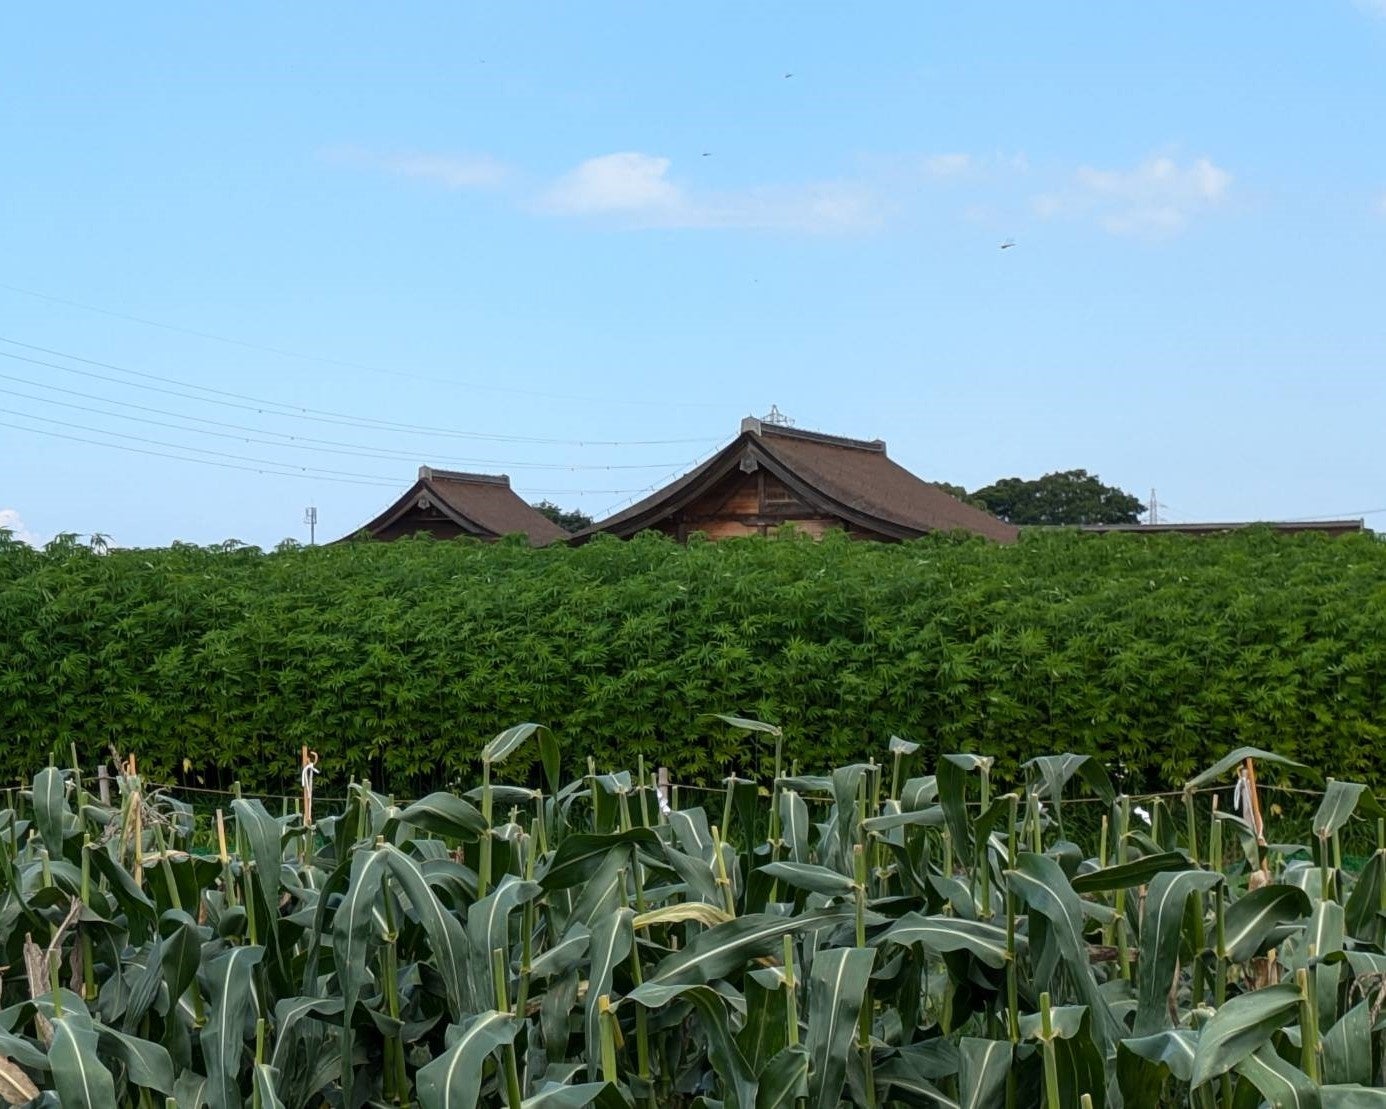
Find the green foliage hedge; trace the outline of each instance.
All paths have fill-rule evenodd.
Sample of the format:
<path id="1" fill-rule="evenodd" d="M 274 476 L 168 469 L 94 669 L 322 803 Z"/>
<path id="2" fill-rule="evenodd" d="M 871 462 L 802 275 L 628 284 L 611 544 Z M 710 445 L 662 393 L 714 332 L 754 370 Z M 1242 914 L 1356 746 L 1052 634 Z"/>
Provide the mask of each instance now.
<path id="1" fill-rule="evenodd" d="M 706 715 L 730 711 L 782 724 L 788 756 L 807 771 L 856 760 L 892 733 L 922 742 L 929 753 L 977 749 L 996 753 L 1002 777 L 1035 752 L 1069 750 L 1096 754 L 1138 788 L 1182 779 L 1231 744 L 1267 746 L 1341 778 L 1374 775 L 1386 717 L 1386 547 L 1370 536 L 1335 539 L 1254 532 L 1213 539 L 1037 533 L 1011 548 L 941 536 L 900 545 L 779 539 L 679 546 L 655 536 L 553 549 L 421 540 L 262 552 L 245 548 L 92 551 L 68 540 L 37 552 L 0 536 L 0 731 L 11 781 L 75 741 L 87 761 L 115 745 L 152 777 L 278 791 L 294 785 L 300 742 L 322 754 L 321 794 L 340 794 L 352 773 L 415 794 L 466 771 L 484 741 L 519 719 L 557 723 L 569 767 L 633 765 L 638 754 L 689 782 L 765 767 L 766 749 Z"/>

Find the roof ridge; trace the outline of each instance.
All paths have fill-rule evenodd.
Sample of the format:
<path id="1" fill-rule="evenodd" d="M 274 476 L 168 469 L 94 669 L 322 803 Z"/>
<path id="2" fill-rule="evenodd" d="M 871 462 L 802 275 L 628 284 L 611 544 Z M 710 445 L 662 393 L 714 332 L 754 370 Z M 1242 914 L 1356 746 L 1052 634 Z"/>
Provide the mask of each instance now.
<path id="1" fill-rule="evenodd" d="M 753 417 L 743 418 L 741 432 L 754 434 L 761 437 L 776 437 L 797 439 L 850 449 L 869 451 L 882 454 L 886 454 L 886 442 L 880 439 L 865 440 L 846 437 L 779 424 L 768 423 Z"/>
<path id="2" fill-rule="evenodd" d="M 444 480 L 464 483 L 510 486 L 510 477 L 504 474 L 496 475 L 439 469 L 425 465 L 419 467 L 418 480 Z"/>

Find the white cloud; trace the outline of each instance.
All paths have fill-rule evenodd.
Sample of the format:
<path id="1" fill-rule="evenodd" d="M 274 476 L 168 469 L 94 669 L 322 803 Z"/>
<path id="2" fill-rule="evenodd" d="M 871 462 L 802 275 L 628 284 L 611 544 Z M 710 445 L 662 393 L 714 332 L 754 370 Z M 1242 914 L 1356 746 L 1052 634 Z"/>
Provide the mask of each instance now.
<path id="1" fill-rule="evenodd" d="M 10 508 L 0 509 L 0 530 L 9 530 L 14 538 L 31 546 L 39 546 L 40 542 L 37 536 L 28 529 L 17 510 Z"/>
<path id="2" fill-rule="evenodd" d="M 1023 152 L 1005 153 L 998 151 L 988 154 L 955 151 L 936 153 L 910 159 L 904 163 L 907 177 L 912 180 L 922 176 L 925 180 L 942 183 L 967 183 L 973 185 L 999 184 L 1010 178 L 1028 173 L 1030 168 L 1027 155 Z"/>
<path id="3" fill-rule="evenodd" d="M 488 187 L 500 184 L 509 172 L 502 163 L 488 156 L 452 157 L 424 154 L 401 154 L 382 159 L 382 166 L 390 171 L 404 176 L 436 181 L 450 188 Z"/>
<path id="4" fill-rule="evenodd" d="M 971 154 L 964 153 L 943 153 L 926 157 L 923 166 L 926 176 L 934 178 L 954 178 L 966 174 L 974 168 L 975 162 Z"/>
<path id="5" fill-rule="evenodd" d="M 874 196 L 864 187 L 848 182 L 829 182 L 720 191 L 690 189 L 670 177 L 670 159 L 638 152 L 621 152 L 590 158 L 559 178 L 540 198 L 540 208 L 552 214 L 613 218 L 629 226 L 673 228 L 730 228 L 816 232 L 839 232 L 868 229 L 880 223 Z"/>
<path id="6" fill-rule="evenodd" d="M 331 148 L 324 154 L 329 160 L 338 163 L 436 183 L 450 189 L 491 188 L 502 184 L 509 175 L 509 167 L 487 154 L 467 155 L 450 155 L 421 152 L 380 153 L 353 146 Z"/>
<path id="7" fill-rule="evenodd" d="M 501 188 L 517 207 L 549 214 L 603 220 L 628 227 L 757 229 L 818 233 L 860 231 L 880 225 L 878 198 L 874 191 L 854 181 L 831 181 L 717 191 L 695 189 L 673 178 L 669 158 L 638 152 L 620 152 L 589 158 L 547 185 L 526 184 L 523 174 L 487 155 L 452 156 L 419 152 L 383 154 L 355 146 L 340 146 L 320 152 L 331 163 L 427 181 L 451 189 Z"/>
<path id="8" fill-rule="evenodd" d="M 1084 166 L 1077 169 L 1067 189 L 1037 197 L 1033 203 L 1036 213 L 1045 218 L 1068 216 L 1091 218 L 1110 233 L 1159 237 L 1181 232 L 1192 218 L 1222 204 L 1233 182 L 1233 176 L 1204 156 L 1184 165 L 1167 155 L 1151 156 L 1131 170 L 1107 170 Z"/>
<path id="9" fill-rule="evenodd" d="M 621 152 L 588 159 L 558 180 L 545 196 L 545 207 L 554 212 L 578 214 L 674 212 L 687 206 L 682 191 L 667 178 L 670 159 L 634 152 Z"/>

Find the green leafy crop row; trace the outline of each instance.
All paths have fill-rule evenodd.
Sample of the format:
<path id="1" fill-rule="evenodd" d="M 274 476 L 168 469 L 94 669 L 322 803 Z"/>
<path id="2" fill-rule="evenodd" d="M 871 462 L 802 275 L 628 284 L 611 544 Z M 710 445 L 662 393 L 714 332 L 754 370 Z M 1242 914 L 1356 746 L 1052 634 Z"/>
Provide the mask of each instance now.
<path id="1" fill-rule="evenodd" d="M 1364 785 L 1328 780 L 1306 844 L 1284 843 L 1257 801 L 1253 768 L 1286 761 L 1251 747 L 1230 752 L 1145 811 L 1089 756 L 1045 754 L 1023 764 L 1013 792 L 1000 793 L 991 757 L 948 753 L 931 764 L 900 738 L 874 749 L 881 758 L 815 775 L 783 773 L 779 730 L 754 720 L 725 721 L 773 745 L 775 767 L 761 782 L 735 780 L 704 805 L 680 806 L 637 769 L 562 779 L 557 741 L 535 724 L 508 728 L 483 749 L 480 787 L 400 805 L 361 784 L 315 824 L 244 798 L 230 804 L 212 854 L 195 851 L 193 813 L 176 795 L 150 790 L 127 764 L 109 803 L 92 794 L 80 768 L 46 767 L 0 811 L 1 1102 L 41 1109 L 304 1109 L 417 1106 L 421 1109 L 1082 1109 L 1382 1109 L 1386 1058 L 1386 810 Z M 1341 834 L 1355 823 L 1375 830 L 1377 847 L 1358 875 L 1342 867 Z M 541 789 L 496 784 L 492 771 L 538 754 Z M 1102 802 L 1094 835 L 1074 830 L 1072 804 L 1079 790 Z"/>
<path id="2" fill-rule="evenodd" d="M 1237 742 L 1272 748 L 1349 777 L 1373 772 L 1386 724 L 1386 546 L 1369 536 L 1336 539 L 1251 533 L 1213 539 L 1035 534 L 1013 547 L 940 537 L 902 544 L 754 540 L 682 546 L 654 537 L 534 551 L 523 545 L 417 541 L 261 552 L 244 548 L 91 551 L 68 541 L 38 552 L 0 538 L 0 728 L 11 781 L 74 742 L 90 764 L 116 746 L 161 780 L 278 792 L 294 784 L 301 742 L 321 753 L 322 793 L 341 795 L 354 775 L 414 796 L 473 771 L 480 741 L 518 718 L 558 723 L 568 769 L 631 764 L 638 755 L 687 782 L 720 780 L 730 770 L 765 771 L 765 747 L 732 736 L 706 714 L 731 709 L 784 725 L 787 755 L 807 771 L 858 759 L 873 738 L 897 733 L 933 751 L 989 750 L 1007 775 L 1037 750 L 1072 750 L 1099 756 L 1136 791 L 1187 776 L 1213 749 Z"/>

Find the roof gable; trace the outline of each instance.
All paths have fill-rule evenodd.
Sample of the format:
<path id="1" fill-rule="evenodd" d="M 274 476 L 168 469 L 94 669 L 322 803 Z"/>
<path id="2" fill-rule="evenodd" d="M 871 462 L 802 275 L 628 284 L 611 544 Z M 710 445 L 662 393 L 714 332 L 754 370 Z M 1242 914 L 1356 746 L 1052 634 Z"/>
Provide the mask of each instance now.
<path id="1" fill-rule="evenodd" d="M 657 492 L 577 535 L 580 542 L 601 531 L 627 537 L 652 526 L 678 512 L 736 468 L 749 472 L 762 465 L 807 505 L 870 534 L 893 539 L 913 538 L 931 531 L 968 530 L 1002 542 L 1014 541 L 1019 529 L 958 500 L 888 459 L 883 440 L 857 440 L 748 420 L 744 421 L 739 436 L 707 461 Z"/>
<path id="2" fill-rule="evenodd" d="M 422 465 L 416 482 L 403 495 L 381 514 L 354 533 L 377 537 L 388 531 L 406 534 L 411 517 L 433 512 L 457 528 L 460 533 L 484 539 L 496 539 L 509 534 L 523 533 L 534 547 L 568 538 L 568 533 L 524 501 L 511 489 L 508 475 L 491 475 L 442 470 Z"/>

